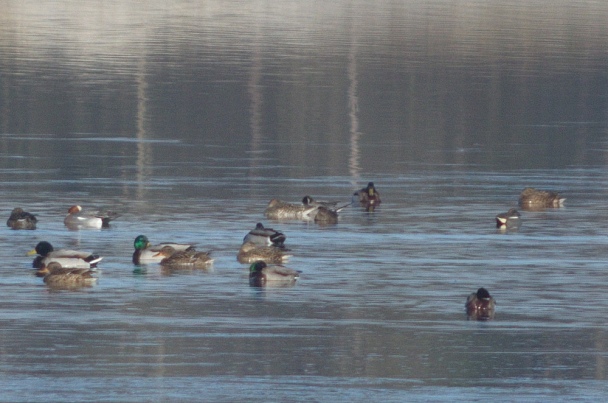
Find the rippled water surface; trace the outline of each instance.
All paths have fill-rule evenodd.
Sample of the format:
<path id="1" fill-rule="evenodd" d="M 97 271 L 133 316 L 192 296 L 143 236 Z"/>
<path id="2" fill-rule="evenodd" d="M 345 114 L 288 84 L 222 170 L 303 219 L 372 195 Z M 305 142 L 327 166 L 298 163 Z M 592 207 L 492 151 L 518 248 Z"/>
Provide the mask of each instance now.
<path id="1" fill-rule="evenodd" d="M 6 1 L 0 7 L 0 207 L 6 218 L 17 205 L 39 216 L 36 231 L 1 230 L 0 401 L 308 401 L 601 400 L 608 391 L 607 216 L 608 6 L 594 1 L 512 2 L 438 1 L 230 2 L 140 2 Z M 258 221 L 285 232 L 292 257 L 287 265 L 303 272 L 295 287 L 250 288 L 247 267 L 235 261 L 243 237 Z M 90 250 L 104 256 L 97 286 L 76 290 L 53 290 L 32 274 L 29 252 L 42 239 L 60 247 Z M 339 224 L 323 226 L 312 222 L 267 220 L 262 213 L 271 197 L 299 203 L 304 195 L 350 203 L 352 193 L 370 181 L 374 181 L 384 202 L 371 213 L 354 204 L 341 211 Z M 165 241 L 195 242 L 200 250 L 210 250 L 216 261 L 210 270 L 168 270 L 154 264 L 138 267 L 131 263 L 134 237 L 145 233 L 153 243 Z M 522 212 L 522 227 L 507 231 L 496 230 L 493 216 L 517 205 L 518 195 L 526 185 L 558 191 L 567 198 L 564 208 Z M 123 215 L 104 230 L 68 230 L 62 222 L 69 205 L 118 209 Z M 467 320 L 463 306 L 467 295 L 483 285 L 497 300 L 496 319 L 483 322 Z"/>

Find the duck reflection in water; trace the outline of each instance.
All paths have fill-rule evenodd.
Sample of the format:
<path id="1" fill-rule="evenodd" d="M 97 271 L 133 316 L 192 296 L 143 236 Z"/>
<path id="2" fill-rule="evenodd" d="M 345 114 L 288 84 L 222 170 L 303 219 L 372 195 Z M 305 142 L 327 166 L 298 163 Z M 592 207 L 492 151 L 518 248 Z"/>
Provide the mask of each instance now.
<path id="1" fill-rule="evenodd" d="M 476 320 L 489 320 L 494 318 L 496 301 L 484 287 L 478 289 L 476 293 L 471 293 L 467 298 L 465 305 L 468 318 Z"/>

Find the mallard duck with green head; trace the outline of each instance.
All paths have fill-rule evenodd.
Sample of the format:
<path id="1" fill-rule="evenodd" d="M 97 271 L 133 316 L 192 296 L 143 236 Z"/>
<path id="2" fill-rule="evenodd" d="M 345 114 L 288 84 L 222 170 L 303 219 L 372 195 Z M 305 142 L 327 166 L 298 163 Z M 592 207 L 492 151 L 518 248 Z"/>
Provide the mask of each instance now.
<path id="1" fill-rule="evenodd" d="M 159 253 L 164 246 L 171 246 L 176 251 L 183 251 L 190 248 L 194 248 L 194 244 L 166 243 L 161 243 L 154 246 L 145 235 L 138 235 L 134 241 L 134 252 L 132 258 L 133 263 L 136 264 L 159 263 L 166 257 Z"/>
<path id="2" fill-rule="evenodd" d="M 279 285 L 289 285 L 294 284 L 299 277 L 300 272 L 281 265 L 268 265 L 263 261 L 257 261 L 252 263 L 250 267 L 249 279 L 252 286 L 264 286 L 268 284 Z"/>

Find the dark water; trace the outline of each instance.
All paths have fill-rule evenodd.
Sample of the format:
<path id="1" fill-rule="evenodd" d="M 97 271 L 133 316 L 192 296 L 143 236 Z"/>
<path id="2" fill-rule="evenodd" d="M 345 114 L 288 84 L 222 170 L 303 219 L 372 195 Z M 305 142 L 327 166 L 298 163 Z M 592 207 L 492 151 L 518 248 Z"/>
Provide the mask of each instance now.
<path id="1" fill-rule="evenodd" d="M 2 401 L 310 401 L 599 400 L 608 393 L 607 277 L 606 271 L 607 239 L 608 5 L 593 1 L 507 2 L 402 1 L 266 2 L 137 2 L 4 2 L 0 9 L 0 209 L 6 217 L 18 205 L 40 216 L 37 231 L 1 230 L 0 384 Z M 303 272 L 295 288 L 251 288 L 236 255 L 244 234 L 260 221 L 285 232 L 292 257 L 288 266 Z M 24 255 L 41 239 L 56 245 L 94 251 L 104 256 L 98 286 L 75 291 L 52 291 L 30 272 L 31 258 Z M 349 202 L 351 193 L 373 179 L 384 201 L 372 214 L 356 206 L 345 209 L 337 225 L 266 221 L 262 211 L 272 197 L 296 202 L 305 196 Z M 152 264 L 142 270 L 131 265 L 132 241 L 140 233 L 154 241 L 192 241 L 215 256 L 213 270 L 174 272 Z M 493 216 L 516 206 L 518 193 L 526 186 L 557 190 L 567 198 L 565 208 L 523 213 L 523 225 L 516 231 L 498 231 Z M 118 209 L 123 215 L 106 230 L 69 231 L 62 220 L 71 204 Z M 482 285 L 498 300 L 496 319 L 487 322 L 467 321 L 464 310 L 465 297 Z"/>

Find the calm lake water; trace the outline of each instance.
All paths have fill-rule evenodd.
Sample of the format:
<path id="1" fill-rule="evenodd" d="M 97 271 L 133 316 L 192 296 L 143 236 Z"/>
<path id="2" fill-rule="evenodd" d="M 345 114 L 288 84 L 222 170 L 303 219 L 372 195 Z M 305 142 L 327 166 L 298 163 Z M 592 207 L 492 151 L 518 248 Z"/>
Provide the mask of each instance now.
<path id="1" fill-rule="evenodd" d="M 2 268 L 0 272 L 0 400 L 9 402 L 58 401 L 132 402 L 151 401 L 311 401 L 600 400 L 608 394 L 608 273 L 606 269 L 608 230 L 608 3 L 595 1 L 281 1 L 148 1 L 4 1 L 0 7 L 0 209 L 6 218 L 17 205 L 39 216 L 37 231 L 0 230 Z M 244 236 L 258 221 L 285 232 L 292 256 L 288 266 L 303 272 L 293 288 L 252 288 L 236 254 Z M 51 290 L 33 274 L 27 252 L 43 239 L 59 246 L 95 251 L 104 257 L 97 286 L 73 291 Z M 271 197 L 297 202 L 305 195 L 348 203 L 354 190 L 373 180 L 384 201 L 373 213 L 353 205 L 344 210 L 337 225 L 265 220 L 263 212 Z M 133 239 L 143 233 L 153 242 L 187 241 L 213 253 L 213 270 L 179 272 L 132 265 Z M 522 212 L 523 223 L 517 231 L 497 231 L 493 216 L 516 206 L 519 193 L 526 185 L 558 191 L 567 198 L 565 208 Z M 118 209 L 123 215 L 107 229 L 70 231 L 62 221 L 71 204 Z M 490 322 L 467 321 L 464 306 L 467 295 L 483 285 L 497 300 L 496 318 Z"/>

